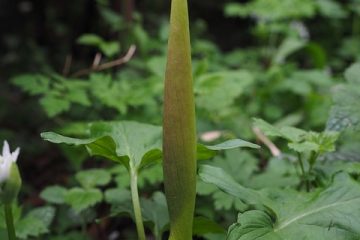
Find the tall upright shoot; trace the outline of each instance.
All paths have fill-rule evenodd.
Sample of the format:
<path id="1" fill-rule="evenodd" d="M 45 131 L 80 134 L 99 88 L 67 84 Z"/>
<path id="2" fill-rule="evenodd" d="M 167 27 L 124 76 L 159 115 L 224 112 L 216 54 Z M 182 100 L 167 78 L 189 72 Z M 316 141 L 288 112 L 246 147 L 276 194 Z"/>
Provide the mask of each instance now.
<path id="1" fill-rule="evenodd" d="M 192 78 L 191 54 L 187 0 L 172 0 L 171 6 L 170 27 L 170 31 L 168 45 L 168 54 L 165 78 L 164 109 L 163 131 L 164 177 L 165 191 L 169 208 L 170 220 L 170 240 L 188 240 L 192 239 L 192 228 L 195 202 L 196 188 L 196 140 L 195 111 Z"/>

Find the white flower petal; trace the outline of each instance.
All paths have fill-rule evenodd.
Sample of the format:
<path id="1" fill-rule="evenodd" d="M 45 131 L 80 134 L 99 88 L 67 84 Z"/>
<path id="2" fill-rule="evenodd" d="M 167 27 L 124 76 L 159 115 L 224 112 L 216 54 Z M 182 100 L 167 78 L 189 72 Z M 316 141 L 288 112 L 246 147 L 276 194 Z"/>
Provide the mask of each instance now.
<path id="1" fill-rule="evenodd" d="M 19 147 L 17 148 L 16 149 L 12 154 L 12 162 L 16 162 L 20 152 L 20 148 Z"/>
<path id="2" fill-rule="evenodd" d="M 11 157 L 10 148 L 8 143 L 5 139 L 3 146 L 2 156 L 5 161 L 10 157 Z"/>
<path id="3" fill-rule="evenodd" d="M 2 165 L 1 163 L 0 170 L 0 183 L 4 182 L 9 176 L 10 174 L 11 166 L 12 162 L 10 161 L 4 161 Z"/>

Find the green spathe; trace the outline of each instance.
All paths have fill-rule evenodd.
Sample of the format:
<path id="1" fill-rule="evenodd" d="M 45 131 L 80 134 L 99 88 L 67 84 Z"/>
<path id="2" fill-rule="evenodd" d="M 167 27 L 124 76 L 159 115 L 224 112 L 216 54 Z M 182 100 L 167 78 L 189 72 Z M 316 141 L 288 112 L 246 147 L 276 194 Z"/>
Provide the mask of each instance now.
<path id="1" fill-rule="evenodd" d="M 187 0 L 172 0 L 170 23 L 170 32 L 168 46 L 168 55 L 165 79 L 163 131 L 164 177 L 165 191 L 169 208 L 170 222 L 170 240 L 188 240 L 192 239 L 192 230 L 196 190 L 196 143 L 195 112 L 192 77 L 189 25 Z"/>

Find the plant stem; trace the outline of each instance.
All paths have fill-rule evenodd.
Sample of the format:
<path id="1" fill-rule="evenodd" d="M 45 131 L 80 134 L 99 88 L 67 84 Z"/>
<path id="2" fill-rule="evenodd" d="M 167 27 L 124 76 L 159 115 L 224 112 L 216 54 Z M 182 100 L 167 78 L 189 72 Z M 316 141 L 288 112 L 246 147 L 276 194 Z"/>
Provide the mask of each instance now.
<path id="1" fill-rule="evenodd" d="M 312 153 L 309 160 L 310 167 L 309 168 L 309 174 L 310 174 L 313 168 L 313 166 L 314 166 L 319 155 L 319 153 L 312 152 Z"/>
<path id="2" fill-rule="evenodd" d="M 306 174 L 304 166 L 301 155 L 302 154 L 298 153 L 298 157 L 299 163 L 301 169 L 303 181 L 305 182 L 306 186 L 306 191 L 309 192 L 310 190 L 310 184 L 307 177 L 307 172 Z"/>
<path id="3" fill-rule="evenodd" d="M 7 203 L 5 204 L 4 205 L 4 209 L 5 213 L 6 223 L 8 235 L 9 240 L 16 240 L 15 228 L 14 227 L 13 217 L 11 204 Z"/>
<path id="4" fill-rule="evenodd" d="M 137 229 L 138 239 L 141 240 L 146 240 L 144 227 L 142 219 L 141 209 L 140 205 L 138 189 L 137 182 L 137 171 L 133 168 L 135 167 L 130 166 L 130 180 L 131 184 L 130 186 L 131 190 L 132 202 L 134 211 L 136 227 Z"/>

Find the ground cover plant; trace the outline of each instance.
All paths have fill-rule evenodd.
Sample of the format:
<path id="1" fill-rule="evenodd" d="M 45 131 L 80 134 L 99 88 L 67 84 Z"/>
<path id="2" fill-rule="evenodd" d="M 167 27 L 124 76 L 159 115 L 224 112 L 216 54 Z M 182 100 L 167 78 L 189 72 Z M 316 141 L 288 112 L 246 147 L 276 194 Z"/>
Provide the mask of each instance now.
<path id="1" fill-rule="evenodd" d="M 201 1 L 173 0 L 167 4 L 155 1 L 150 7 L 146 1 L 103 1 L 78 2 L 66 21 L 57 19 L 56 7 L 67 8 L 61 3 L 49 3 L 45 6 L 24 2 L 18 8 L 23 15 L 45 11 L 54 27 L 53 35 L 68 37 L 74 26 L 64 24 L 80 12 L 96 15 L 99 22 L 84 18 L 91 28 L 75 33 L 69 41 L 73 44 L 72 55 L 66 54 L 67 44 L 55 48 L 57 54 L 52 56 L 53 49 L 49 40 L 46 53 L 28 37 L 22 51 L 17 51 L 17 42 L 22 42 L 21 33 L 4 32 L 5 58 L 1 60 L 6 67 L 4 77 L 9 80 L 1 84 L 0 138 L 4 140 L 0 163 L 0 239 L 47 239 L 51 240 L 92 239 L 168 239 L 175 240 L 198 239 L 218 240 L 327 239 L 359 239 L 360 193 L 359 174 L 360 119 L 359 4 L 355 1 L 340 3 L 332 0 L 284 1 L 269 1 L 255 0 L 240 2 L 230 1 L 205 3 Z M 55 68 L 60 54 L 65 60 L 60 71 Z M 36 53 L 30 64 L 22 54 Z M 47 27 L 36 21 L 35 25 L 43 31 Z M 5 3 L 5 8 L 11 9 L 12 3 Z"/>

